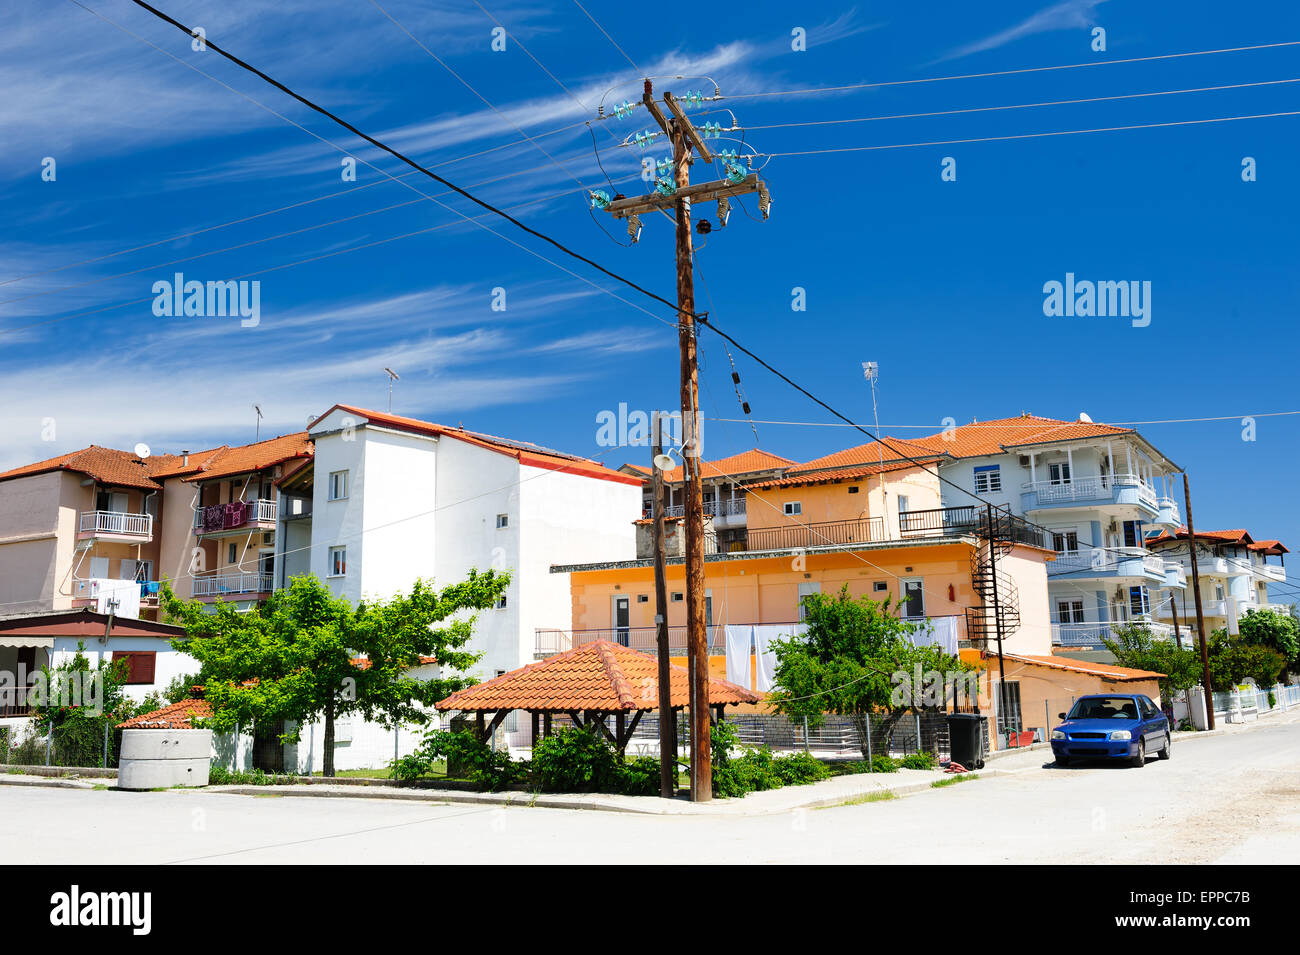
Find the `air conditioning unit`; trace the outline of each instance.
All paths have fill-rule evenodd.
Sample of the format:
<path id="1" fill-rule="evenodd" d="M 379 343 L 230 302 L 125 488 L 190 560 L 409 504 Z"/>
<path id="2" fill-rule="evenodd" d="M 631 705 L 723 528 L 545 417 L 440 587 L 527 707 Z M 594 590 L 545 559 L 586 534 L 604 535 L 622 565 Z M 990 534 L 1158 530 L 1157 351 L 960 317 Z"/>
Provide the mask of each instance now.
<path id="1" fill-rule="evenodd" d="M 1020 455 L 1018 458 L 1018 462 L 1019 466 L 1024 467 L 1030 467 L 1030 457 L 1027 455 Z"/>

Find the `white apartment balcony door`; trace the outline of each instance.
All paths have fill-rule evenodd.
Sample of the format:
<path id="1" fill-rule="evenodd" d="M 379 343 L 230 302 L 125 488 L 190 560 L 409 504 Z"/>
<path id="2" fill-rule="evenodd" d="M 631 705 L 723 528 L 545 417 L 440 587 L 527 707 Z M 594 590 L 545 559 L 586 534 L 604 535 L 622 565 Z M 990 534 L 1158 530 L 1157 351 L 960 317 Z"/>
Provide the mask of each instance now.
<path id="1" fill-rule="evenodd" d="M 630 613 L 630 597 L 620 595 L 612 597 L 612 620 L 616 641 L 626 647 L 629 643 Z"/>

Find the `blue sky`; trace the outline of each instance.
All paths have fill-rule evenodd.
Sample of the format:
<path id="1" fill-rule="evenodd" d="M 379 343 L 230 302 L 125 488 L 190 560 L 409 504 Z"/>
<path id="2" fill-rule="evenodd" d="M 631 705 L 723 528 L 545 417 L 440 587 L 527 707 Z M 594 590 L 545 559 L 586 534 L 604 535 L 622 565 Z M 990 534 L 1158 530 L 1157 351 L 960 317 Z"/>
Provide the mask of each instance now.
<path id="1" fill-rule="evenodd" d="M 790 92 L 1300 40 L 1300 10 L 1288 2 L 1213 3 L 1113 0 L 966 3 L 746 4 L 740 16 L 709 8 L 670 10 L 592 0 L 584 4 L 636 64 L 636 70 L 573 2 L 380 0 L 445 66 L 365 0 L 283 0 L 273 3 L 160 0 L 162 9 L 448 177 L 666 298 L 674 295 L 671 222 L 647 218 L 640 244 L 628 248 L 619 222 L 593 222 L 582 187 L 640 191 L 640 151 L 617 142 L 648 125 L 645 114 L 587 125 L 597 104 L 639 98 L 640 76 L 706 75 L 718 83 L 774 195 L 773 217 L 761 223 L 753 202 L 701 244 L 697 298 L 723 327 L 845 412 L 869 422 L 872 406 L 859 363 L 879 361 L 881 429 L 901 437 L 1020 412 L 1118 422 L 1224 417 L 1216 422 L 1140 425 L 1142 432 L 1192 475 L 1198 523 L 1300 542 L 1300 523 L 1290 497 L 1300 426 L 1296 416 L 1256 417 L 1255 441 L 1242 441 L 1243 415 L 1296 410 L 1297 116 L 977 143 L 904 145 L 1300 110 L 1299 83 L 1072 104 L 808 126 L 790 124 L 1048 102 L 1300 78 L 1300 47 L 818 93 Z M 255 402 L 265 411 L 261 434 L 289 432 L 336 401 L 383 408 L 387 365 L 399 370 L 393 410 L 623 462 L 648 454 L 596 446 L 597 413 L 675 404 L 677 361 L 672 313 L 497 221 L 466 224 L 479 211 L 461 199 L 427 200 L 368 166 L 399 176 L 404 168 L 123 0 L 84 0 L 139 40 L 68 1 L 19 0 L 0 13 L 0 190 L 7 226 L 0 239 L 0 384 L 4 467 L 93 443 L 171 450 L 252 439 Z M 243 329 L 236 318 L 154 316 L 151 285 L 178 272 L 202 281 L 252 276 L 261 282 L 260 325 Z M 1151 322 L 1043 315 L 1043 283 L 1077 278 L 1151 282 Z M 757 420 L 830 421 L 818 407 L 737 354 L 744 389 Z M 798 460 L 860 442 L 844 429 L 757 424 L 759 445 Z M 721 341 L 703 338 L 702 401 L 705 417 L 741 418 Z M 706 456 L 721 456 L 756 444 L 749 424 L 705 421 Z M 356 183 L 341 181 L 339 152 L 240 95 L 261 102 L 360 159 Z M 712 91 L 710 79 L 658 80 L 659 89 Z M 490 49 L 496 22 L 510 31 L 503 53 Z M 417 175 L 404 180 L 435 196 L 442 187 Z M 943 158 L 956 159 L 957 181 L 941 181 Z M 1245 156 L 1257 161 L 1257 181 L 1241 181 Z M 807 311 L 791 311 L 794 288 L 806 289 Z M 1106 51 L 1091 50 L 1093 27 L 1106 30 Z M 43 158 L 56 159 L 56 180 L 41 180 Z M 806 30 L 807 50 L 791 50 L 793 29 Z M 493 289 L 506 289 L 506 310 L 492 310 Z M 900 148 L 779 155 L 862 146 Z"/>

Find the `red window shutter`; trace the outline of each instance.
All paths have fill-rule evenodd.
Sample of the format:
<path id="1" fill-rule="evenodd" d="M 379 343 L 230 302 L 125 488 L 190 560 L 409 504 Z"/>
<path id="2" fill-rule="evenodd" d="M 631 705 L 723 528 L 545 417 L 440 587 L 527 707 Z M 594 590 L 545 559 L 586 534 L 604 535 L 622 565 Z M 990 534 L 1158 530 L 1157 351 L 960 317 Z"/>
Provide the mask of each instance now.
<path id="1" fill-rule="evenodd" d="M 156 658 L 156 651 L 114 651 L 112 655 L 113 663 L 123 659 L 127 662 L 126 681 L 128 685 L 150 684 L 154 683 Z"/>

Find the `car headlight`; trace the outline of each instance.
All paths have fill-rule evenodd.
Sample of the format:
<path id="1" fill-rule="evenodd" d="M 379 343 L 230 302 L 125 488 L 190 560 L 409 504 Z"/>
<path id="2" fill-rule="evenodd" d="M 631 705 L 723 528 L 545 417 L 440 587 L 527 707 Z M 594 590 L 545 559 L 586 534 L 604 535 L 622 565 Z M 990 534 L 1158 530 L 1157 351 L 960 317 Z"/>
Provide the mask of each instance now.
<path id="1" fill-rule="evenodd" d="M 1131 740 L 1132 736 L 1130 731 L 1126 730 L 1118 730 L 1110 732 L 1110 740 Z"/>
<path id="2" fill-rule="evenodd" d="M 1065 740 L 1066 736 L 1065 732 L 1060 730 L 1053 730 L 1051 734 L 1051 740 Z"/>

